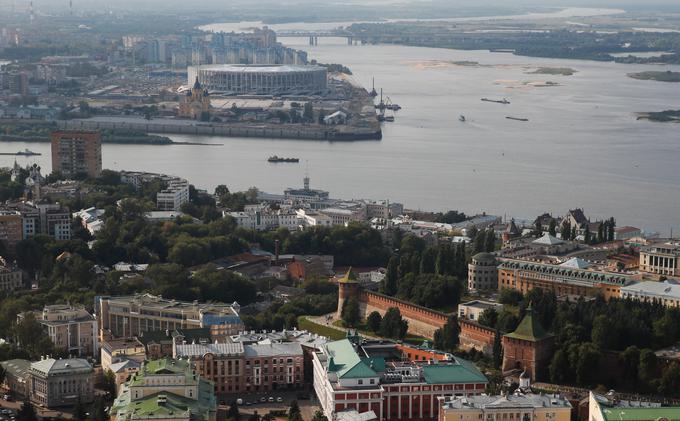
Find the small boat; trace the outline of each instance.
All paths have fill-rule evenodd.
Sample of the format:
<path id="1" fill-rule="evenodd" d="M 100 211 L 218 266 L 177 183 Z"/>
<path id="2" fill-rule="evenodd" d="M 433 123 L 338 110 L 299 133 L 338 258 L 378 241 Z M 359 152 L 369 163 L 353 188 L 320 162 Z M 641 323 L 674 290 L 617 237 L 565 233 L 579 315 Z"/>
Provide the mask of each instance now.
<path id="1" fill-rule="evenodd" d="M 501 100 L 495 100 L 487 98 L 482 98 L 481 101 L 488 102 L 503 104 L 508 105 L 506 104 L 510 104 L 510 100 L 509 102 L 506 98 L 504 98 Z"/>
<path id="2" fill-rule="evenodd" d="M 506 119 L 518 121 L 527 122 L 530 120 L 526 118 L 521 118 L 509 116 L 506 116 Z"/>
<path id="3" fill-rule="evenodd" d="M 16 155 L 21 156 L 38 156 L 43 154 L 35 152 L 28 150 L 30 149 L 25 149 L 24 151 L 20 151 L 16 153 Z"/>
<path id="4" fill-rule="evenodd" d="M 460 115 L 459 120 L 459 121 L 464 122 L 466 122 L 466 117 L 464 115 Z"/>
<path id="5" fill-rule="evenodd" d="M 299 163 L 299 159 L 297 158 L 285 158 L 274 155 L 268 158 L 268 162 L 273 163 Z"/>
<path id="6" fill-rule="evenodd" d="M 387 103 L 386 108 L 393 111 L 397 111 L 402 109 L 402 107 L 400 105 L 396 104 L 388 104 Z"/>

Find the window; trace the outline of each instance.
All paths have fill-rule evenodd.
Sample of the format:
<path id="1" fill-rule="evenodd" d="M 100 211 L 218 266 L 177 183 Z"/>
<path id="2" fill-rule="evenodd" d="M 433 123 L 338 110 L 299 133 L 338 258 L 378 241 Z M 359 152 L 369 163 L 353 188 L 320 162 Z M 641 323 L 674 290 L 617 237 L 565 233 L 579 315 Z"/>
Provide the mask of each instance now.
<path id="1" fill-rule="evenodd" d="M 359 384 L 357 385 L 363 385 L 363 379 L 359 379 L 357 383 Z"/>

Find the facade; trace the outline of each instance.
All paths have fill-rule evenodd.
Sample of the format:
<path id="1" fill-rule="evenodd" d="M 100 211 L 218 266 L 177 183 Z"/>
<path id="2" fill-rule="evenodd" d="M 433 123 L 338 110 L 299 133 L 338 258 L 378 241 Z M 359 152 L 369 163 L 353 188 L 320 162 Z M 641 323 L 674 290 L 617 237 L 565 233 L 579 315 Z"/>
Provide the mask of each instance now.
<path id="1" fill-rule="evenodd" d="M 1 362 L 0 364 L 5 371 L 5 377 L 2 386 L 14 396 L 21 399 L 28 397 L 28 389 L 30 382 L 30 371 L 31 361 L 20 359 L 13 359 Z"/>
<path id="2" fill-rule="evenodd" d="M 59 172 L 67 177 L 74 177 L 79 174 L 85 174 L 89 177 L 95 178 L 101 174 L 102 168 L 101 133 L 89 131 L 57 131 L 52 133 L 51 138 L 52 164 L 52 170 Z"/>
<path id="3" fill-rule="evenodd" d="M 117 338 L 128 338 L 139 336 L 145 332 L 207 327 L 232 334 L 243 330 L 243 325 L 238 315 L 239 306 L 235 303 L 231 305 L 213 303 L 209 304 L 194 302 L 185 302 L 174 300 L 169 300 L 149 294 L 138 294 L 130 296 L 106 297 L 98 297 L 96 301 L 96 313 L 101 337 L 110 336 Z"/>
<path id="4" fill-rule="evenodd" d="M 498 268 L 499 289 L 506 288 L 518 290 L 525 294 L 535 287 L 554 292 L 557 296 L 569 295 L 574 296 L 594 296 L 601 293 L 607 297 L 618 296 L 620 288 L 632 283 L 632 276 L 620 273 L 600 271 L 567 266 L 508 259 L 501 262 Z"/>
<path id="5" fill-rule="evenodd" d="M 496 257 L 490 253 L 479 253 L 472 257 L 471 263 L 468 264 L 468 289 L 471 291 L 498 290 L 498 273 Z"/>
<path id="6" fill-rule="evenodd" d="M 207 89 L 203 89 L 197 77 L 191 90 L 187 91 L 186 95 L 180 98 L 179 107 L 179 117 L 194 119 L 194 120 L 203 119 L 206 114 L 209 118 L 210 108 L 210 97 Z"/>
<path id="7" fill-rule="evenodd" d="M 299 389 L 304 385 L 304 359 L 302 347 L 299 343 L 293 342 L 244 343 L 240 342 L 212 343 L 174 344 L 174 357 L 187 359 L 191 361 L 199 374 L 214 383 L 216 394 L 248 393 L 269 391 Z"/>
<path id="8" fill-rule="evenodd" d="M 189 184 L 187 180 L 175 178 L 167 181 L 167 187 L 163 190 L 157 193 L 157 208 L 161 211 L 180 211 L 182 204 L 189 202 Z"/>
<path id="9" fill-rule="evenodd" d="M 189 362 L 181 360 L 162 359 L 144 362 L 138 372 L 133 374 L 131 378 L 121 388 L 118 395 L 111 408 L 110 412 L 112 421 L 139 420 L 184 421 L 215 421 L 217 408 L 212 383 L 200 377 L 191 367 Z"/>
<path id="10" fill-rule="evenodd" d="M 667 242 L 663 243 L 658 243 L 643 247 L 640 251 L 640 270 L 646 272 L 669 276 L 680 276 L 680 243 L 674 242 Z"/>
<path id="11" fill-rule="evenodd" d="M 633 238 L 638 238 L 643 236 L 642 230 L 638 228 L 630 226 L 621 227 L 615 228 L 614 235 L 614 240 L 629 240 Z"/>
<path id="12" fill-rule="evenodd" d="M 589 394 L 588 421 L 648 421 L 675 420 L 680 419 L 680 407 L 676 406 L 663 406 L 659 403 L 643 401 L 636 402 L 612 400 L 605 396 L 597 395 L 591 391 Z"/>
<path id="13" fill-rule="evenodd" d="M 378 421 L 399 419 L 422 420 L 436 418 L 439 410 L 438 397 L 447 396 L 466 396 L 482 394 L 488 381 L 473 364 L 449 354 L 443 360 L 433 359 L 413 361 L 406 358 L 404 353 L 395 344 L 383 341 L 363 341 L 359 336 L 351 336 L 346 339 L 327 343 L 313 356 L 314 378 L 314 388 L 325 416 L 332 420 L 340 412 L 354 410 L 361 414 L 374 413 Z"/>
<path id="14" fill-rule="evenodd" d="M 97 322 L 95 318 L 83 308 L 75 307 L 67 305 L 49 305 L 44 307 L 42 314 L 36 317 L 37 321 L 42 324 L 45 328 L 56 349 L 67 351 L 70 355 L 85 356 L 95 356 L 98 350 L 97 327 Z"/>
<path id="15" fill-rule="evenodd" d="M 79 401 L 83 404 L 91 403 L 94 399 L 94 383 L 92 366 L 85 359 L 58 359 L 48 358 L 31 364 L 29 372 L 30 383 L 29 387 L 30 399 L 36 404 L 49 408 L 74 405 Z"/>
<path id="16" fill-rule="evenodd" d="M 538 320 L 533 316 L 531 306 L 529 306 L 524 317 L 514 332 L 502 336 L 503 358 L 502 369 L 503 373 L 515 370 L 519 371 L 523 371 L 534 381 L 544 379 L 553 354 L 554 342 L 554 337 L 543 329 Z"/>
<path id="17" fill-rule="evenodd" d="M 325 67 L 307 65 L 303 66 L 287 65 L 208 65 L 188 67 L 188 75 L 189 83 L 193 83 L 197 79 L 202 86 L 210 90 L 241 95 L 245 94 L 266 95 L 297 94 L 322 94 L 327 90 L 327 71 Z"/>
<path id="18" fill-rule="evenodd" d="M 104 220 L 103 218 L 105 213 L 105 209 L 98 209 L 94 207 L 90 207 L 73 213 L 72 217 L 81 219 L 82 226 L 92 235 L 94 235 L 100 230 L 104 227 Z"/>
<path id="19" fill-rule="evenodd" d="M 509 395 L 479 396 L 461 397 L 441 401 L 441 408 L 438 421 L 502 421 L 570 421 L 572 407 L 569 401 L 560 395 L 540 394 L 526 394 L 517 393 Z"/>
<path id="20" fill-rule="evenodd" d="M 50 203 L 46 201 L 23 201 L 19 202 L 8 203 L 4 207 L 7 211 L 18 212 L 21 218 L 21 225 L 22 234 L 24 239 L 30 238 L 40 234 L 50 236 L 58 240 L 69 240 L 72 234 L 71 221 L 71 214 L 69 209 L 57 203 Z"/>
<path id="21" fill-rule="evenodd" d="M 16 290 L 24 288 L 23 276 L 23 272 L 19 268 L 8 266 L 4 258 L 0 257 L 0 291 L 5 293 L 9 293 Z"/>
<path id="22" fill-rule="evenodd" d="M 8 249 L 13 250 L 17 243 L 23 239 L 22 218 L 19 212 L 7 210 L 0 211 L 0 240 L 5 244 Z"/>
<path id="23" fill-rule="evenodd" d="M 113 339 L 102 342 L 101 346 L 100 355 L 101 366 L 103 372 L 110 370 L 113 365 L 127 360 L 132 360 L 141 363 L 146 359 L 146 347 L 137 339 Z"/>
<path id="24" fill-rule="evenodd" d="M 680 308 L 680 285 L 666 281 L 662 282 L 647 281 L 625 286 L 620 289 L 620 298 L 651 303 L 659 303 L 667 307 L 673 307 Z"/>

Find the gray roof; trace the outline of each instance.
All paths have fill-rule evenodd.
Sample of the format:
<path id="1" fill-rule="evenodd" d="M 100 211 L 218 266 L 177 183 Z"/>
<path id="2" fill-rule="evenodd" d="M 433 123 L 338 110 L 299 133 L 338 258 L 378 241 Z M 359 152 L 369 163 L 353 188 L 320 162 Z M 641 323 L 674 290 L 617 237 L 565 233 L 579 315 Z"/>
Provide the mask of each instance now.
<path id="1" fill-rule="evenodd" d="M 31 366 L 31 362 L 27 360 L 21 359 L 12 359 L 0 363 L 5 370 L 14 377 L 19 379 L 23 378 L 27 378 Z"/>
<path id="2" fill-rule="evenodd" d="M 188 344 L 176 345 L 176 353 L 175 358 L 188 357 L 202 357 L 209 353 L 215 355 L 242 355 L 244 352 L 244 347 L 242 343 L 208 343 L 202 344 Z"/>
<path id="3" fill-rule="evenodd" d="M 52 358 L 42 360 L 32 363 L 30 367 L 31 372 L 41 374 L 44 376 L 52 376 L 73 374 L 76 372 L 92 372 L 93 370 L 92 366 L 84 359 L 75 358 L 69 359 L 61 359 L 57 360 Z"/>
<path id="4" fill-rule="evenodd" d="M 588 262 L 580 258 L 574 257 L 563 263 L 559 265 L 562 267 L 580 269 L 586 269 L 591 266 Z"/>
<path id="5" fill-rule="evenodd" d="M 203 65 L 197 68 L 201 71 L 216 71 L 242 73 L 285 73 L 296 72 L 327 71 L 324 67 L 309 65 L 300 66 L 296 65 L 253 65 L 231 64 L 218 64 L 216 65 Z"/>
<path id="6" fill-rule="evenodd" d="M 443 404 L 443 409 L 499 409 L 524 408 L 528 409 L 537 408 L 571 408 L 569 401 L 563 397 L 557 395 L 541 394 L 515 394 L 511 395 L 481 396 L 472 396 L 456 398 Z"/>
<path id="7" fill-rule="evenodd" d="M 647 281 L 645 282 L 641 282 L 627 286 L 621 288 L 621 294 L 627 293 L 635 296 L 650 297 L 664 299 L 680 300 L 680 285 L 667 282 L 661 282 Z"/>
<path id="8" fill-rule="evenodd" d="M 601 283 L 606 283 L 624 286 L 632 282 L 631 276 L 619 273 L 610 273 L 599 271 L 572 268 L 529 261 L 513 260 L 508 259 L 504 261 L 499 265 L 499 269 L 514 270 L 521 270 L 535 272 L 554 277 L 572 284 L 579 285 L 592 286 Z"/>
<path id="9" fill-rule="evenodd" d="M 547 233 L 542 236 L 542 237 L 538 239 L 533 241 L 533 244 L 544 245 L 559 245 L 564 243 L 565 242 Z"/>
<path id="10" fill-rule="evenodd" d="M 246 357 L 263 357 L 286 356 L 301 356 L 303 353 L 301 345 L 298 343 L 273 343 L 269 344 L 257 344 L 247 345 L 244 347 Z"/>
<path id="11" fill-rule="evenodd" d="M 128 359 L 124 360 L 110 365 L 109 369 L 114 373 L 118 373 L 124 370 L 133 369 L 139 369 L 141 365 L 140 363 L 134 360 Z"/>

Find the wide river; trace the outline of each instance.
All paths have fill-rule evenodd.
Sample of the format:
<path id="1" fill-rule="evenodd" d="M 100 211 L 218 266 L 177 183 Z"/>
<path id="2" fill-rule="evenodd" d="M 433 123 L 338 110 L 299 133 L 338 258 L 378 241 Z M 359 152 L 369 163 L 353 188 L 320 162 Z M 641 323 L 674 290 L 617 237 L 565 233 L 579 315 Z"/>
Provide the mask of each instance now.
<path id="1" fill-rule="evenodd" d="M 680 125 L 637 121 L 635 112 L 680 109 L 680 84 L 635 80 L 625 74 L 645 70 L 680 70 L 680 66 L 650 66 L 520 57 L 511 54 L 383 45 L 349 47 L 343 39 L 321 39 L 318 46 L 309 47 L 306 39 L 282 39 L 288 45 L 309 50 L 310 58 L 347 65 L 358 82 L 370 88 L 372 77 L 390 98 L 403 107 L 393 123 L 385 123 L 382 141 L 348 142 L 326 142 L 242 138 L 192 138 L 173 135 L 174 140 L 217 142 L 225 146 L 184 146 L 104 145 L 103 152 L 104 168 L 162 172 L 186 177 L 197 187 L 211 189 L 222 183 L 235 190 L 256 186 L 266 192 L 279 193 L 287 187 L 300 186 L 307 168 L 314 188 L 329 189 L 332 197 L 386 199 L 404 203 L 407 207 L 428 210 L 454 209 L 530 218 L 547 211 L 562 215 L 570 208 L 583 207 L 590 218 L 616 216 L 619 226 L 631 225 L 668 234 L 671 228 L 680 233 Z M 20 163 L 36 161 L 50 169 L 49 144 L 2 144 L 3 152 L 28 148 L 44 153 L 40 157 L 19 159 Z M 529 73 L 540 67 L 567 67 L 577 71 L 572 77 Z M 272 155 L 300 157 L 301 164 L 267 164 L 266 157 Z M 510 106 L 479 101 L 483 97 L 509 99 Z M 14 157 L 2 156 L 0 165 L 12 165 Z M 560 86 L 540 87 L 535 85 L 550 80 Z M 528 122 L 509 120 L 505 116 L 528 118 Z M 462 114 L 468 121 L 458 121 Z"/>

